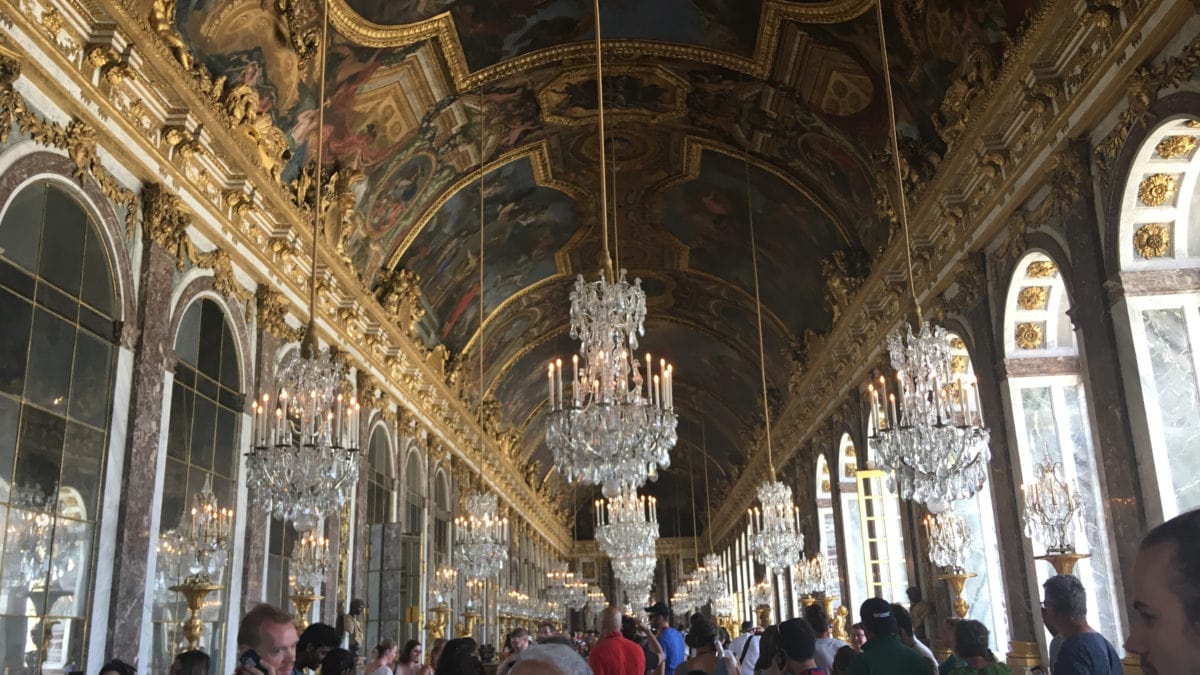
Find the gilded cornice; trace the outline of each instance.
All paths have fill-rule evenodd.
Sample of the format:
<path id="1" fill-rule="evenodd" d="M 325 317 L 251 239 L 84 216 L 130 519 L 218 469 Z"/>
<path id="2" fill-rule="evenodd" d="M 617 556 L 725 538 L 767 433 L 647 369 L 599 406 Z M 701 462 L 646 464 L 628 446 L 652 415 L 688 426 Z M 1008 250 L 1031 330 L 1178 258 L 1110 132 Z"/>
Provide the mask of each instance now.
<path id="1" fill-rule="evenodd" d="M 1006 52 L 1002 67 L 985 94 L 978 97 L 964 129 L 914 201 L 909 220 L 913 229 L 916 284 L 922 291 L 922 302 L 928 302 L 954 281 L 955 261 L 966 252 L 980 249 L 1009 226 L 1005 214 L 1015 212 L 1035 191 L 1064 174 L 1076 175 L 1064 155 L 1068 139 L 1087 135 L 1120 94 L 1128 75 L 1155 55 L 1197 9 L 1195 4 L 1158 1 L 1130 4 L 1107 16 L 1115 22 L 1105 29 L 1065 0 L 1049 0 L 1033 10 L 1022 33 Z M 773 436 L 793 440 L 776 455 L 776 463 L 784 463 L 820 429 L 824 419 L 862 382 L 869 367 L 881 351 L 883 338 L 907 311 L 903 249 L 891 246 L 876 263 L 875 268 L 831 332 L 797 378 L 796 393 L 774 422 Z M 739 478 L 713 523 L 715 538 L 724 539 L 740 526 L 742 509 L 755 501 L 755 489 L 768 473 L 765 453 L 760 445 L 753 450 L 748 468 Z M 1152 71 L 1165 75 L 1154 80 L 1160 89 L 1177 81 L 1179 64 L 1191 64 L 1196 43 L 1187 45 L 1178 61 Z M 1136 112 L 1146 95 L 1142 86 L 1129 85 L 1139 93 L 1132 108 Z M 1093 113 L 1080 115 L 1086 101 Z M 1158 30 L 1147 30 L 1152 17 Z M 1121 134 L 1124 118 L 1114 133 Z"/>
<path id="2" fill-rule="evenodd" d="M 457 91 L 470 90 L 480 85 L 544 66 L 593 58 L 594 46 L 588 41 L 541 49 L 471 72 L 467 64 L 457 27 L 449 11 L 417 23 L 394 26 L 384 26 L 367 21 L 351 9 L 345 0 L 333 0 L 330 7 L 331 22 L 338 32 L 355 43 L 374 48 L 400 47 L 431 39 L 439 45 Z M 872 0 L 828 0 L 824 2 L 802 3 L 767 0 L 763 6 L 754 53 L 750 58 L 723 51 L 690 45 L 642 40 L 604 40 L 604 50 L 617 57 L 628 56 L 694 61 L 726 68 L 758 77 L 766 76 L 774 63 L 779 44 L 780 28 L 784 21 L 814 24 L 842 23 L 858 16 L 874 5 Z"/>
<path id="3" fill-rule="evenodd" d="M 180 201 L 178 207 L 192 213 L 190 226 L 218 248 L 199 252 L 188 242 L 178 241 L 177 253 L 231 278 L 235 267 L 259 284 L 273 286 L 297 306 L 305 306 L 307 262 L 293 242 L 308 241 L 312 231 L 262 156 L 263 147 L 252 147 L 231 118 L 222 89 L 202 72 L 185 70 L 145 17 L 133 13 L 134 3 L 101 0 L 87 12 L 43 0 L 0 0 L 3 31 L 21 35 L 14 41 L 33 45 L 49 58 L 29 62 L 25 75 L 35 87 L 82 125 L 71 132 L 40 134 L 38 140 L 61 147 L 104 186 L 105 182 L 96 149 L 102 146 L 123 168 L 151 183 L 159 182 Z M 376 374 L 391 396 L 411 407 L 423 426 L 448 442 L 560 552 L 569 546 L 569 534 L 552 507 L 523 482 L 512 461 L 497 451 L 479 449 L 480 432 L 466 406 L 448 390 L 438 359 L 389 323 L 383 310 L 336 253 L 320 251 L 318 300 L 325 313 L 317 323 L 321 338 L 345 348 L 349 360 L 360 369 Z M 113 44 L 131 45 L 126 52 L 131 71 L 115 81 L 99 72 L 110 65 L 103 59 L 86 59 L 79 48 L 84 35 L 109 35 Z M 172 128 L 184 133 L 170 134 L 177 141 L 190 137 L 196 144 L 185 158 L 167 137 Z M 127 198 L 114 189 L 111 198 L 137 212 L 137 196 L 130 191 Z M 369 348 L 363 335 L 368 331 L 385 336 Z M 237 288 L 214 278 L 214 284 L 232 292 Z M 84 15 L 104 24 L 85 26 Z M 335 320 L 334 314 L 355 317 L 349 322 Z M 72 21 L 45 21 L 65 14 Z"/>

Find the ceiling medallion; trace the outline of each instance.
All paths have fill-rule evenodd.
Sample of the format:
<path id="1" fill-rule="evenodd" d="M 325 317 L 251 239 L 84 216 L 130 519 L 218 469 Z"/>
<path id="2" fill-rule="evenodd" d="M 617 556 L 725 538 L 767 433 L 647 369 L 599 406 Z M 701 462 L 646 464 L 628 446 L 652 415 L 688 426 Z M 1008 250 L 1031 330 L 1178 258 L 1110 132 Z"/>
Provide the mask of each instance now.
<path id="1" fill-rule="evenodd" d="M 1014 335 L 1015 340 L 1019 348 L 1026 350 L 1031 350 L 1038 349 L 1044 346 L 1045 330 L 1043 324 L 1039 322 L 1021 322 L 1016 325 Z"/>
<path id="2" fill-rule="evenodd" d="M 1171 246 L 1171 237 L 1169 227 L 1162 223 L 1149 223 L 1141 226 L 1135 232 L 1133 242 L 1135 251 L 1141 258 L 1149 260 L 1155 258 L 1165 257 L 1169 254 Z"/>
<path id="3" fill-rule="evenodd" d="M 1030 278 L 1052 278 L 1056 276 L 1058 272 L 1056 264 L 1052 261 L 1048 260 L 1038 260 L 1030 263 L 1026 269 L 1026 276 Z"/>
<path id="4" fill-rule="evenodd" d="M 1174 159 L 1188 156 L 1197 146 L 1197 137 L 1188 135 L 1176 135 L 1163 138 L 1156 146 L 1155 151 L 1162 159 Z"/>
<path id="5" fill-rule="evenodd" d="M 1046 308 L 1048 303 L 1049 287 L 1045 286 L 1032 286 L 1023 288 L 1019 293 L 1017 300 L 1018 306 L 1023 310 L 1041 310 Z"/>
<path id="6" fill-rule="evenodd" d="M 1138 186 L 1138 199 L 1144 206 L 1157 207 L 1166 204 L 1174 198 L 1177 190 L 1177 180 L 1175 175 L 1158 173 L 1146 176 Z"/>

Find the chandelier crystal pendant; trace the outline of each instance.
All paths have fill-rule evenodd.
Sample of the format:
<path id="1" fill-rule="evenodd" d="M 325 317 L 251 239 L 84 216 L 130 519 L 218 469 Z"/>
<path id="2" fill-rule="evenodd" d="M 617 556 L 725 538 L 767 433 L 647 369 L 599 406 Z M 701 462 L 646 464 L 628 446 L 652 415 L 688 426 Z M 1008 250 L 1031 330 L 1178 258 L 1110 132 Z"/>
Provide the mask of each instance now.
<path id="1" fill-rule="evenodd" d="M 588 283 L 580 274 L 570 295 L 570 337 L 580 340 L 579 354 L 572 358 L 570 378 L 564 378 L 564 364 L 559 358 L 548 365 L 548 408 L 546 442 L 558 470 L 567 480 L 602 485 L 604 497 L 615 498 L 625 486 L 637 487 L 657 477 L 657 471 L 670 465 L 669 452 L 677 440 L 677 419 L 673 404 L 673 368 L 662 358 L 655 373 L 653 356 L 646 354 L 644 370 L 636 354 L 639 336 L 644 335 L 646 297 L 638 278 L 629 284 L 624 268 L 616 275 L 609 246 L 603 78 L 599 0 L 593 0 L 600 177 L 600 211 L 603 265 L 598 279 Z"/>
<path id="2" fill-rule="evenodd" d="M 318 346 L 316 332 L 318 243 L 323 218 L 328 211 L 322 190 L 323 142 L 317 142 L 309 290 L 309 321 L 298 350 L 290 350 L 279 365 L 274 403 L 268 393 L 253 404 L 254 419 L 251 446 L 246 458 L 257 498 L 277 517 L 291 521 L 298 532 L 311 531 L 327 513 L 336 512 L 352 495 L 359 473 L 358 423 L 360 407 L 352 394 L 353 388 L 346 375 L 344 366 Z M 324 129 L 325 73 L 325 36 L 320 43 L 319 70 L 318 129 Z M 328 34 L 328 1 L 324 8 L 322 31 Z"/>
<path id="3" fill-rule="evenodd" d="M 896 391 L 888 393 L 886 380 L 881 377 L 879 391 L 869 389 L 879 466 L 890 470 L 903 498 L 925 503 L 938 512 L 951 502 L 972 497 L 983 487 L 990 455 L 988 430 L 983 426 L 977 387 L 969 401 L 961 380 L 953 381 L 948 337 L 944 328 L 923 321 L 914 277 L 906 198 L 900 160 L 895 108 L 881 5 L 877 3 L 876 14 L 889 118 L 892 163 L 898 192 L 897 210 L 904 239 L 909 287 L 917 321 L 918 333 L 914 334 L 910 324 L 891 333 L 888 339 L 889 358 L 897 372 Z"/>
<path id="4" fill-rule="evenodd" d="M 597 499 L 594 504 L 597 527 L 595 537 L 601 549 L 611 560 L 626 560 L 648 556 L 653 558 L 655 551 L 655 543 L 659 535 L 659 526 L 657 518 L 656 498 L 651 496 L 639 496 L 634 488 L 626 487 L 615 497 L 607 500 Z"/>
<path id="5" fill-rule="evenodd" d="M 652 551 L 649 554 L 620 559 L 614 558 L 610 559 L 615 577 L 622 583 L 629 587 L 636 587 L 644 585 L 650 585 L 652 581 L 657 562 L 655 555 Z"/>
<path id="6" fill-rule="evenodd" d="M 491 493 L 475 492 L 467 496 L 465 506 L 466 514 L 455 518 L 455 536 L 454 559 L 459 570 L 467 580 L 481 580 L 493 577 L 501 571 L 508 553 L 509 528 L 507 518 L 498 517 L 498 503 L 496 495 Z"/>

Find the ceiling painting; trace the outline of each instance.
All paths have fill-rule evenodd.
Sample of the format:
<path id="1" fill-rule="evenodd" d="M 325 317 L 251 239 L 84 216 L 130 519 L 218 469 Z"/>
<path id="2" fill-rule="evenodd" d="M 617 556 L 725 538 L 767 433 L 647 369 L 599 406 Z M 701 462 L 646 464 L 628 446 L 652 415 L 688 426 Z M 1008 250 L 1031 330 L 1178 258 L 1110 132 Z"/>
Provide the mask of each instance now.
<path id="1" fill-rule="evenodd" d="M 571 197 L 555 189 L 538 186 L 530 160 L 521 159 L 490 172 L 484 177 L 484 312 L 490 312 L 506 299 L 521 289 L 551 276 L 558 271 L 554 254 L 575 235 L 578 227 L 575 203 Z M 400 265 L 419 276 L 426 301 L 440 321 L 438 338 L 457 353 L 478 326 L 480 187 L 475 183 L 456 193 L 424 228 L 405 252 Z"/>

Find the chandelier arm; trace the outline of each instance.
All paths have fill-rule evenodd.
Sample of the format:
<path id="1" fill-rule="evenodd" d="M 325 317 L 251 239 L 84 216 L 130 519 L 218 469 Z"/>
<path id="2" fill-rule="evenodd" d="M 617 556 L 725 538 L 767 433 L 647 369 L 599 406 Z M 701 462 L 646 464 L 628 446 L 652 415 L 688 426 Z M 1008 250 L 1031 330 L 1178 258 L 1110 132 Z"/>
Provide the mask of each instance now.
<path id="1" fill-rule="evenodd" d="M 744 160 L 744 172 L 747 206 L 747 214 L 749 226 L 755 296 L 761 382 L 764 413 L 764 423 L 769 469 L 769 481 L 776 482 L 776 474 L 772 449 L 770 416 L 766 375 L 760 290 L 757 262 L 757 255 L 749 165 L 749 147 Z"/>
<path id="2" fill-rule="evenodd" d="M 608 236 L 607 195 L 606 167 L 607 163 L 606 152 L 605 120 L 603 99 L 601 29 L 599 0 L 593 0 L 593 9 L 595 29 L 595 36 L 594 41 L 596 57 L 596 83 L 598 111 L 599 158 L 601 191 L 600 198 L 600 211 L 602 227 L 602 241 L 605 269 L 608 279 L 615 281 L 609 247 Z"/>
<path id="3" fill-rule="evenodd" d="M 923 322 L 922 313 L 916 289 L 912 263 L 911 244 L 907 213 L 907 202 L 905 194 L 899 155 L 897 123 L 892 82 L 887 51 L 882 5 L 882 0 L 877 0 L 875 4 L 885 90 L 889 121 L 892 161 L 899 197 L 898 209 L 902 231 L 904 236 L 906 262 L 909 284 L 917 319 L 918 327 Z"/>

